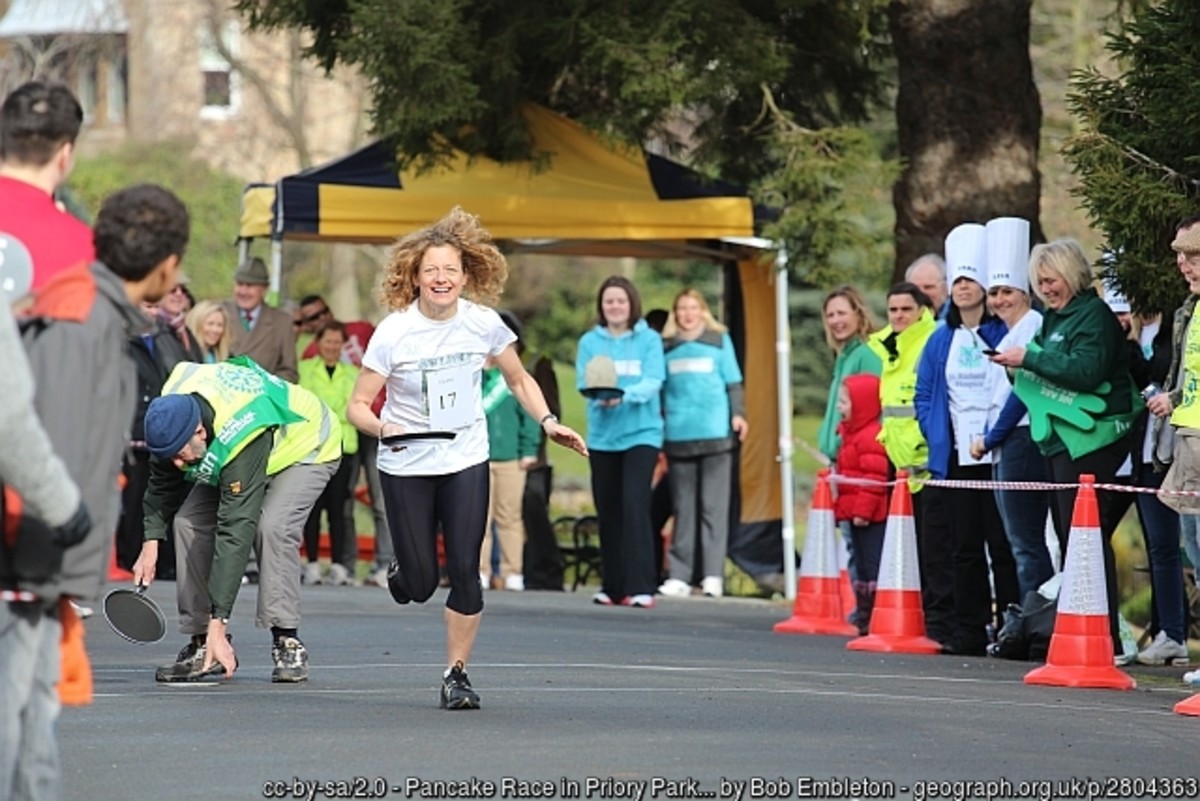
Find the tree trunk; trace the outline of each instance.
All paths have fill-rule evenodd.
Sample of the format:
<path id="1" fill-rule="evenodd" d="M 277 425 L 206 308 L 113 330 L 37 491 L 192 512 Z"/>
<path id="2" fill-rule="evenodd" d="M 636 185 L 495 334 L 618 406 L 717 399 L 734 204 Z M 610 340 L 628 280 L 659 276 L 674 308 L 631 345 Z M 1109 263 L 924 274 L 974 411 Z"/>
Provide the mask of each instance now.
<path id="1" fill-rule="evenodd" d="M 997 216 L 1017 216 L 1030 220 L 1032 241 L 1043 239 L 1039 219 L 1040 174 L 1037 166 L 1041 105 L 1033 77 L 1029 49 L 1031 0 L 892 0 L 889 5 L 889 25 L 898 62 L 899 85 L 896 109 L 899 147 L 906 169 L 894 188 L 896 251 L 894 274 L 899 281 L 909 263 L 926 252 L 943 253 L 944 236 L 956 225 L 970 221 L 983 223 Z"/>

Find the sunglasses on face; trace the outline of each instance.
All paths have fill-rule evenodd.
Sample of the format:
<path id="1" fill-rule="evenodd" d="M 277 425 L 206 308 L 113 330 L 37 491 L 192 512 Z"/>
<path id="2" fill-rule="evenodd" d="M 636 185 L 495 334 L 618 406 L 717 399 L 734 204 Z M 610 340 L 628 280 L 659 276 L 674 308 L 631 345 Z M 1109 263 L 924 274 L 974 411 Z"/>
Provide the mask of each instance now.
<path id="1" fill-rule="evenodd" d="M 315 322 L 321 319 L 329 313 L 328 307 L 302 318 L 302 322 Z"/>

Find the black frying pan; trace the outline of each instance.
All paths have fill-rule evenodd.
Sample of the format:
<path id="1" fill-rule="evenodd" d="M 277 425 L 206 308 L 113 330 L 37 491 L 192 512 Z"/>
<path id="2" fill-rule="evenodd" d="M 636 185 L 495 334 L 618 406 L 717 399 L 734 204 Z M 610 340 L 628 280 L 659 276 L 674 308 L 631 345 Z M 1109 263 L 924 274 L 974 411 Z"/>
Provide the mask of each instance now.
<path id="1" fill-rule="evenodd" d="M 586 387 L 581 390 L 581 394 L 586 398 L 604 401 L 621 398 L 624 394 L 624 390 L 619 387 Z"/>
<path id="2" fill-rule="evenodd" d="M 106 621 L 117 634 L 128 641 L 139 644 L 145 644 L 157 642 L 165 636 L 166 624 L 162 611 L 152 599 L 145 595 L 146 585 L 139 585 L 136 589 L 120 588 L 109 591 L 105 596 L 103 602 L 103 610 Z"/>

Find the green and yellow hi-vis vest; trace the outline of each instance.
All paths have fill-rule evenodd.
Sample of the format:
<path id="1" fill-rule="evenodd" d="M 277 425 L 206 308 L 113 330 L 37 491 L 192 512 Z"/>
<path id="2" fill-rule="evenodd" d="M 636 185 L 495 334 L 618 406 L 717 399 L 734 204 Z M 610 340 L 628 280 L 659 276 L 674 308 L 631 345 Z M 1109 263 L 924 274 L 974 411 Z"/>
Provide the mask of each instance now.
<path id="1" fill-rule="evenodd" d="M 225 465 L 263 432 L 274 429 L 274 441 L 267 465 L 267 475 L 274 475 L 293 465 L 326 463 L 341 457 L 341 434 L 339 424 L 330 409 L 311 392 L 272 375 L 247 357 L 240 356 L 218 364 L 179 363 L 165 382 L 162 394 L 196 394 L 204 398 L 214 409 L 213 439 L 203 460 L 185 469 L 186 478 L 194 482 L 215 486 Z"/>
<path id="2" fill-rule="evenodd" d="M 1170 418 L 1171 425 L 1181 428 L 1200 428 L 1200 315 L 1193 315 L 1186 332 L 1183 357 L 1184 371 L 1181 402 L 1175 409 Z"/>

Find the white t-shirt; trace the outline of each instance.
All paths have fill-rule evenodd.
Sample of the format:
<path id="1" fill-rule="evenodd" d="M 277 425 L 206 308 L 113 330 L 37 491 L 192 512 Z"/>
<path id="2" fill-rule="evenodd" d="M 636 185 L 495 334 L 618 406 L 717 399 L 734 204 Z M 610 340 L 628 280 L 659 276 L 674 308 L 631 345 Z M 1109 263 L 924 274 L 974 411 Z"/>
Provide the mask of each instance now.
<path id="1" fill-rule="evenodd" d="M 1003 369 L 986 359 L 982 351 L 987 345 L 978 335 L 978 330 L 960 326 L 954 332 L 945 367 L 950 410 L 959 463 L 965 465 L 990 463 L 990 456 L 976 462 L 970 455 L 971 442 L 985 433 L 990 389 L 995 372 Z"/>
<path id="2" fill-rule="evenodd" d="M 393 476 L 448 475 L 489 460 L 486 419 L 481 398 L 482 369 L 487 356 L 497 356 L 517 339 L 495 311 L 460 298 L 455 316 L 445 321 L 432 320 L 421 314 L 416 303 L 385 318 L 377 328 L 362 359 L 364 367 L 386 377 L 387 399 L 380 416 L 383 422 L 400 424 L 404 432 L 451 430 L 457 434 L 454 440 L 412 441 L 398 450 L 380 444 L 377 468 Z"/>
<path id="3" fill-rule="evenodd" d="M 1027 346 L 1040 329 L 1042 324 L 1042 314 L 1031 309 L 1012 327 L 996 346 L 996 350 L 1003 352 L 1010 347 Z M 988 423 L 989 429 L 993 426 L 1012 392 L 1012 386 L 1005 371 L 1002 369 L 995 374 L 990 393 L 991 399 L 989 408 Z M 1018 427 L 1029 425 L 1029 418 L 1027 413 L 1018 423 Z"/>

